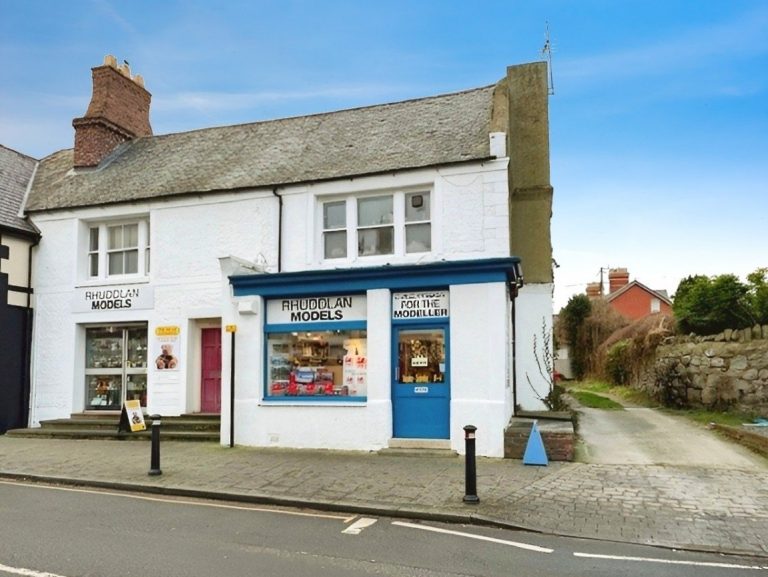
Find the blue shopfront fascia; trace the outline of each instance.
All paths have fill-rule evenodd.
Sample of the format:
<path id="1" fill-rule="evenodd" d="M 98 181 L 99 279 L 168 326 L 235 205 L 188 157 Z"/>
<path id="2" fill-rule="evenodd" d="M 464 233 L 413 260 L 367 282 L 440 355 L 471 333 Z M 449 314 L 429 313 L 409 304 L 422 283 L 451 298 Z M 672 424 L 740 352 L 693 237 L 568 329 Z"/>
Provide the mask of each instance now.
<path id="1" fill-rule="evenodd" d="M 465 261 L 449 261 L 416 265 L 389 265 L 377 267 L 240 275 L 229 277 L 235 297 L 258 296 L 265 298 L 322 296 L 336 294 L 361 294 L 374 289 L 405 290 L 432 290 L 456 285 L 504 282 L 510 286 L 510 297 L 516 296 L 516 288 L 523 284 L 519 258 L 513 257 L 492 259 Z M 336 330 L 366 330 L 366 321 L 270 324 L 267 317 L 264 329 L 265 335 L 272 333 Z M 339 399 L 316 397 L 281 399 L 267 396 L 268 378 L 268 352 L 265 345 L 264 356 L 264 373 L 265 402 L 269 404 L 302 403 L 339 403 Z M 346 397 L 344 404 L 365 402 L 368 397 Z M 423 320 L 392 322 L 399 326 L 423 324 Z"/>
<path id="2" fill-rule="evenodd" d="M 454 285 L 505 282 L 512 287 L 522 287 L 522 273 L 518 256 L 491 259 L 452 261 L 412 265 L 387 265 L 375 267 L 336 269 L 230 276 L 234 297 L 257 296 L 272 298 L 294 296 L 313 296 L 360 293 L 374 289 L 407 290 L 427 290 Z"/>

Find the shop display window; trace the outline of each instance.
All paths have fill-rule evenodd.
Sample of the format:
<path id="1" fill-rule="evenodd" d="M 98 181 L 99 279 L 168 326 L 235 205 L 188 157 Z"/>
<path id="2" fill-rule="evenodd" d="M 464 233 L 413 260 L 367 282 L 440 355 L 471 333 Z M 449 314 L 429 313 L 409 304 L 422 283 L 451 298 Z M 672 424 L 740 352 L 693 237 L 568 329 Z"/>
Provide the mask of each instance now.
<path id="1" fill-rule="evenodd" d="M 305 332 L 272 332 L 267 334 L 268 353 L 267 357 L 268 377 L 265 397 L 270 400 L 291 398 L 337 400 L 359 400 L 367 396 L 367 339 L 365 330 L 326 330 Z"/>
<path id="2" fill-rule="evenodd" d="M 142 408 L 146 406 L 147 388 L 147 325 L 133 326 L 111 325 L 86 329 L 86 357 L 85 362 L 86 410 L 120 410 L 125 400 L 140 400 Z"/>
<path id="3" fill-rule="evenodd" d="M 445 381 L 446 364 L 445 357 L 445 330 L 441 328 L 435 329 L 404 329 L 399 332 L 398 341 L 398 367 L 396 379 L 398 383 L 404 384 L 417 383 L 441 383 Z"/>

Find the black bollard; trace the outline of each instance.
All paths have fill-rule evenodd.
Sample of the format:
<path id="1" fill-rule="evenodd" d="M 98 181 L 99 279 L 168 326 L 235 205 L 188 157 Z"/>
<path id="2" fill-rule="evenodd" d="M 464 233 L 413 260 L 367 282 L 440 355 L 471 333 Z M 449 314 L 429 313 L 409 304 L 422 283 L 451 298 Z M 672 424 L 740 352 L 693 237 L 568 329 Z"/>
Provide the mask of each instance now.
<path id="1" fill-rule="evenodd" d="M 464 427 L 465 435 L 465 494 L 463 501 L 470 504 L 476 504 L 480 501 L 477 494 L 476 473 L 475 433 L 477 429 L 474 425 L 468 425 Z"/>
<path id="2" fill-rule="evenodd" d="M 156 414 L 151 416 L 152 421 L 151 430 L 151 463 L 148 475 L 152 476 L 161 475 L 162 473 L 160 466 L 160 436 L 161 416 Z"/>

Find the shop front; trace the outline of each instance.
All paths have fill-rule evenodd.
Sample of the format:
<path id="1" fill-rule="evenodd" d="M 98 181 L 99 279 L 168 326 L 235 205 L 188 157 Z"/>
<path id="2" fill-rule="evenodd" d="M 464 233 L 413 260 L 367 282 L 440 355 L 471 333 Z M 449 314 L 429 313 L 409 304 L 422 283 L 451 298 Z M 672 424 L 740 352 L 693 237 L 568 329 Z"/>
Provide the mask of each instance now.
<path id="1" fill-rule="evenodd" d="M 74 348 L 75 368 L 75 389 L 72 402 L 75 410 L 92 411 L 120 411 L 126 401 L 139 401 L 146 411 L 150 376 L 154 362 L 149 339 L 149 317 L 155 301 L 153 287 L 146 285 L 112 285 L 108 287 L 83 287 L 76 289 L 71 298 L 71 308 L 77 329 Z"/>
<path id="2" fill-rule="evenodd" d="M 503 428 L 512 412 L 510 340 L 511 330 L 510 300 L 519 279 L 519 260 L 514 258 L 336 270 L 229 276 L 234 299 L 222 322 L 237 327 L 237 360 L 234 370 L 235 443 L 259 446 L 368 450 L 394 446 L 397 440 L 440 442 L 460 452 L 463 447 L 463 425 L 474 424 L 486 434 L 477 454 L 503 455 Z M 224 364 L 231 360 L 231 349 L 224 350 Z"/>

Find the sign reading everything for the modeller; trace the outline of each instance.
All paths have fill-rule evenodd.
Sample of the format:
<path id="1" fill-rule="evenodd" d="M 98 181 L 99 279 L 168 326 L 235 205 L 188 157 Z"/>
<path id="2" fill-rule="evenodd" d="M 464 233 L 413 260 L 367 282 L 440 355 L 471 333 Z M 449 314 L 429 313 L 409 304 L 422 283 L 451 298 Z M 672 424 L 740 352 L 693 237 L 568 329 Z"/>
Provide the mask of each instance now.
<path id="1" fill-rule="evenodd" d="M 437 291 L 425 291 L 402 293 L 394 293 L 392 296 L 392 318 L 396 320 L 399 319 L 415 319 L 449 317 L 449 293 L 446 289 Z"/>
<path id="2" fill-rule="evenodd" d="M 359 321 L 366 320 L 366 295 L 342 295 L 340 296 L 331 296 L 292 298 L 272 299 L 267 302 L 267 316 L 269 324 L 297 323 L 338 321 Z"/>

